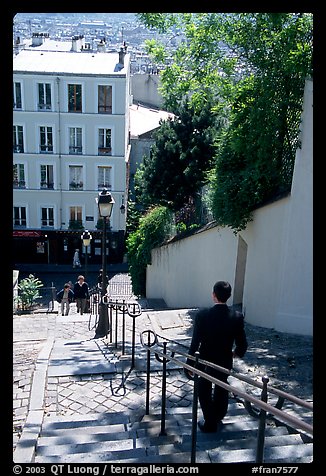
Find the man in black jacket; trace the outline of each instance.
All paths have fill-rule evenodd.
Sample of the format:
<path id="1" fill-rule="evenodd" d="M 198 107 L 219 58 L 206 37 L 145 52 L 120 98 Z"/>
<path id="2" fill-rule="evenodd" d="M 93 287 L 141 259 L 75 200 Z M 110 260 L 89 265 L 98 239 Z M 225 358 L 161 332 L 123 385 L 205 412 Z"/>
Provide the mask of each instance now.
<path id="1" fill-rule="evenodd" d="M 223 281 L 219 281 L 214 284 L 212 296 L 215 305 L 208 309 L 200 310 L 197 314 L 195 320 L 192 340 L 189 351 L 189 355 L 194 355 L 197 350 L 200 353 L 199 358 L 216 364 L 227 369 L 232 369 L 233 357 L 243 357 L 247 349 L 247 341 L 244 326 L 244 316 L 239 312 L 231 310 L 226 303 L 231 295 L 231 285 L 227 282 Z M 227 412 L 228 404 L 228 391 L 217 385 L 214 385 L 214 389 L 212 393 L 212 382 L 199 376 L 198 381 L 198 396 L 204 418 L 204 421 L 197 423 L 202 432 L 215 432 Z M 227 382 L 228 375 L 206 366 L 201 365 L 199 369 L 224 382 Z M 195 361 L 188 359 L 187 363 L 193 366 Z"/>

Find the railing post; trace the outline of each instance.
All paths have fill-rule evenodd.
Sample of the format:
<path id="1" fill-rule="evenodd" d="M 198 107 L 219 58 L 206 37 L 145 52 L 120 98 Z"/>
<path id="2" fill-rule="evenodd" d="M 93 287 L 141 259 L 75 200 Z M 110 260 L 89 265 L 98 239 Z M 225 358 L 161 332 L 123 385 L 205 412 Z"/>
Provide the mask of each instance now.
<path id="1" fill-rule="evenodd" d="M 136 316 L 132 316 L 133 321 L 132 330 L 132 352 L 131 367 L 133 370 L 135 363 L 135 322 Z"/>
<path id="2" fill-rule="evenodd" d="M 196 458 L 196 453 L 197 431 L 197 421 L 198 399 L 198 376 L 195 372 L 194 375 L 194 387 L 193 392 L 192 415 L 192 422 L 191 445 L 191 464 L 195 464 Z M 196 359 L 194 367 L 196 368 L 198 367 L 198 363 L 199 353 L 200 352 L 196 351 L 195 354 Z"/>
<path id="3" fill-rule="evenodd" d="M 167 359 L 163 356 L 163 365 L 162 386 L 162 391 L 161 418 L 161 427 L 160 436 L 162 436 L 166 435 L 165 426 L 165 421 L 166 401 L 166 363 Z M 166 354 L 166 351 L 167 341 L 163 342 L 163 353 Z"/>
<path id="4" fill-rule="evenodd" d="M 54 310 L 54 302 L 56 298 L 56 289 L 53 285 L 53 281 L 51 284 L 52 298 L 51 296 L 52 304 L 52 313 Z"/>
<path id="5" fill-rule="evenodd" d="M 150 344 L 150 332 L 148 329 L 148 341 L 147 346 L 148 344 L 147 355 L 147 366 L 146 373 L 147 377 L 146 384 L 146 403 L 145 414 L 148 415 L 149 415 L 149 403 L 150 383 L 150 352 L 149 348 Z"/>
<path id="6" fill-rule="evenodd" d="M 116 312 L 115 319 L 115 347 L 117 350 L 118 342 L 118 301 L 116 298 L 116 303 L 115 308 Z"/>
<path id="7" fill-rule="evenodd" d="M 122 320 L 122 355 L 126 354 L 125 353 L 125 318 L 126 310 L 125 301 L 123 298 L 122 313 L 123 313 Z"/>
<path id="8" fill-rule="evenodd" d="M 259 423 L 257 439 L 256 458 L 256 463 L 263 463 L 264 451 L 265 432 L 266 418 L 266 410 L 261 409 L 259 415 Z M 261 394 L 261 400 L 267 404 L 267 385 L 270 379 L 266 376 L 262 377 L 263 387 Z"/>

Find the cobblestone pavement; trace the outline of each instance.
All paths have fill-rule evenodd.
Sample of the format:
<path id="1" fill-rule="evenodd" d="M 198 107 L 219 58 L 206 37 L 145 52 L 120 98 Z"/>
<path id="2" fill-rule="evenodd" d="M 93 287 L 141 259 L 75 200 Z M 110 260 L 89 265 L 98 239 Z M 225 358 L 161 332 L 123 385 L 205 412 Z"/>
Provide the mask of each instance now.
<path id="1" fill-rule="evenodd" d="M 122 365 L 120 373 L 114 374 L 84 375 L 48 377 L 46 385 L 44 408 L 45 419 L 49 414 L 66 415 L 128 410 L 133 412 L 136 421 L 139 414 L 144 414 L 146 376 L 143 368 L 135 368 L 130 371 L 130 365 Z M 313 338 L 281 333 L 272 330 L 246 324 L 249 347 L 245 358 L 236 360 L 234 366 L 235 370 L 255 380 L 260 380 L 266 373 L 270 378 L 270 384 L 309 401 L 313 401 L 312 372 Z M 72 305 L 71 314 L 68 318 L 62 318 L 56 314 L 36 314 L 28 316 L 13 316 L 13 445 L 14 449 L 19 438 L 27 417 L 32 378 L 37 357 L 48 339 L 92 339 L 94 335 L 94 322 L 89 320 L 87 314 L 83 321 L 77 318 L 75 305 Z M 169 325 L 160 324 L 159 317 L 160 311 L 147 310 L 144 302 L 143 313 L 136 321 L 137 342 L 139 342 L 139 331 L 150 328 L 163 337 L 179 340 L 188 346 L 191 337 L 193 320 L 196 310 L 164 311 Z M 167 407 L 180 406 L 189 407 L 192 402 L 192 381 L 188 380 L 180 369 L 169 369 L 167 375 Z M 160 411 L 161 399 L 161 370 L 151 372 L 150 409 Z M 131 320 L 127 320 L 126 329 L 126 337 L 130 339 L 131 331 Z M 117 356 L 121 355 L 120 348 L 116 349 Z"/>

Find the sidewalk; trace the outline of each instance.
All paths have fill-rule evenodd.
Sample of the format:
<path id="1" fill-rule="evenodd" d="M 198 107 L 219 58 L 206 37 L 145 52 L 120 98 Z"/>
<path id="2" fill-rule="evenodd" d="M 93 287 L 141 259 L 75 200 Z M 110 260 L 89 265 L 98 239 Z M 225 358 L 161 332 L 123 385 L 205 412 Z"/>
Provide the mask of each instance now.
<path id="1" fill-rule="evenodd" d="M 89 319 L 89 314 L 80 317 L 73 304 L 71 315 L 66 317 L 55 314 L 44 314 L 28 316 L 13 316 L 14 340 L 14 460 L 21 462 L 32 462 L 38 436 L 43 421 L 54 415 L 79 415 L 83 416 L 107 412 L 124 412 L 136 420 L 145 412 L 145 384 L 146 354 L 138 341 L 141 330 L 151 329 L 161 336 L 189 344 L 192 332 L 192 320 L 195 310 L 155 310 L 142 300 L 143 314 L 136 318 L 136 343 L 135 366 L 131 371 L 131 349 L 128 343 L 123 356 L 120 344 L 116 347 L 102 339 L 94 339 L 94 318 Z M 293 390 L 301 389 L 302 393 L 290 392 L 304 399 L 312 399 L 311 367 L 312 363 L 312 339 L 289 335 L 281 336 L 273 330 L 247 325 L 247 331 L 250 348 L 245 359 L 235 363 L 235 370 L 245 373 L 252 378 L 259 378 L 266 373 L 272 377 L 270 384 L 278 385 L 286 391 L 291 391 L 285 387 L 291 383 L 290 372 L 295 370 L 288 363 L 287 374 L 281 386 L 279 379 L 285 369 L 284 361 L 288 356 L 276 351 L 277 358 L 271 366 L 271 356 L 266 354 L 275 352 L 277 343 L 283 348 L 283 353 L 290 352 L 293 359 L 299 362 L 299 358 L 305 363 L 306 373 L 300 367 L 292 379 Z M 190 407 L 192 403 L 192 384 L 172 362 L 167 364 L 167 407 Z M 161 363 L 151 361 L 151 409 L 161 407 Z M 130 344 L 132 319 L 126 317 L 126 339 Z M 311 422 L 312 415 L 298 414 Z M 287 342 L 287 349 L 284 349 L 283 337 Z M 260 355 L 259 346 L 263 347 Z M 296 349 L 300 354 L 294 355 Z"/>

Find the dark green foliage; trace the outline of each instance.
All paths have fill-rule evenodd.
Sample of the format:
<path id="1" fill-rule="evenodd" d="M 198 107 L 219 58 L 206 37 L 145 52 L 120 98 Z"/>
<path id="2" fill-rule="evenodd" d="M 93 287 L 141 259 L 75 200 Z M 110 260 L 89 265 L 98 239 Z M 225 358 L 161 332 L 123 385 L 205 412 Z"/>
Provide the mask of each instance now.
<path id="1" fill-rule="evenodd" d="M 146 267 L 151 261 L 151 250 L 155 247 L 160 245 L 164 241 L 171 226 L 172 217 L 170 212 L 166 207 L 158 206 L 150 210 L 140 219 L 138 229 L 134 232 L 130 234 L 126 242 L 128 255 L 129 273 L 131 277 L 133 290 L 134 294 L 138 296 L 146 296 Z"/>
<path id="2" fill-rule="evenodd" d="M 145 157 L 142 165 L 136 177 L 137 184 L 136 188 L 141 194 L 139 200 L 144 204 L 160 204 L 166 206 L 172 210 L 177 211 L 194 198 L 206 181 L 206 171 L 212 167 L 212 160 L 215 154 L 214 143 L 214 135 L 216 131 L 215 117 L 208 103 L 202 104 L 202 108 L 198 111 L 186 101 L 181 108 L 179 116 L 174 120 L 162 121 L 159 129 L 155 134 L 155 143 L 151 150 L 150 157 Z"/>

